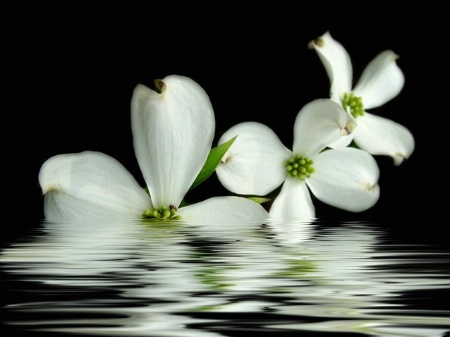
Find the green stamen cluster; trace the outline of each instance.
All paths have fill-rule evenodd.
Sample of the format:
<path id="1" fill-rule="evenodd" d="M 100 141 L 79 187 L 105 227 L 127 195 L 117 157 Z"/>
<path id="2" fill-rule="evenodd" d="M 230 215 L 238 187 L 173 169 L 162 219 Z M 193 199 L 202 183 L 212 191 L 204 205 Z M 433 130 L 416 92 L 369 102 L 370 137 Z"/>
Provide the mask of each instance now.
<path id="1" fill-rule="evenodd" d="M 295 156 L 290 159 L 286 162 L 286 167 L 288 174 L 292 177 L 296 177 L 303 181 L 304 180 L 310 177 L 311 173 L 315 172 L 312 166 L 313 162 L 311 159 L 299 156 Z"/>
<path id="2" fill-rule="evenodd" d="M 145 211 L 142 215 L 144 219 L 167 220 L 178 220 L 182 218 L 178 215 L 176 215 L 177 209 L 175 206 L 171 205 L 169 207 L 165 206 L 151 210 L 149 209 Z"/>
<path id="3" fill-rule="evenodd" d="M 350 111 L 352 115 L 355 119 L 359 116 L 363 116 L 364 114 L 364 108 L 362 100 L 362 97 L 358 97 L 356 96 L 352 93 L 345 93 L 342 102 L 344 109 L 350 108 Z"/>

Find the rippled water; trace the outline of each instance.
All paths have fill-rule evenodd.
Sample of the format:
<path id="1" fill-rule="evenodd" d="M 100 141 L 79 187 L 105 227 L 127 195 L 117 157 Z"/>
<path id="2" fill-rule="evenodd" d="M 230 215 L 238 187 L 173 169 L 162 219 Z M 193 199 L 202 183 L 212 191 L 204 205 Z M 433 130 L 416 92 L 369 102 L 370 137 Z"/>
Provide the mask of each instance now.
<path id="1" fill-rule="evenodd" d="M 450 329 L 450 251 L 431 245 L 413 245 L 391 240 L 388 230 L 371 223 L 303 224 L 277 224 L 262 226 L 257 224 L 213 225 L 167 225 L 132 223 L 117 223 L 101 224 L 78 222 L 45 223 L 25 236 L 8 243 L 0 252 L 0 263 L 2 298 L 2 336 L 26 332 L 27 336 L 83 335 L 90 336 L 187 336 L 198 337 L 237 336 L 417 336 L 446 336 Z"/>

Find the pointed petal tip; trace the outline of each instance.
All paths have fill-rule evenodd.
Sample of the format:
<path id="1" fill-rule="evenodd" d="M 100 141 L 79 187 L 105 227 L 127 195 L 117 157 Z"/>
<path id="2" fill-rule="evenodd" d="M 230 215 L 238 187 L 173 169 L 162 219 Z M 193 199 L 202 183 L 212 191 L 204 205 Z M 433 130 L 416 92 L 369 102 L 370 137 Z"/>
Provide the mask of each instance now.
<path id="1" fill-rule="evenodd" d="M 145 101 L 146 101 L 153 91 L 152 89 L 142 84 L 137 84 L 134 89 L 132 95 L 132 104 L 136 102 Z"/>
<path id="2" fill-rule="evenodd" d="M 351 113 L 348 113 L 346 125 L 341 129 L 340 135 L 343 136 L 347 136 L 353 133 L 355 129 L 357 126 L 357 124 Z"/>
<path id="3" fill-rule="evenodd" d="M 347 127 L 347 125 L 342 129 L 341 130 L 340 135 L 343 136 L 347 136 L 351 134 L 353 132 L 354 128 L 355 127 L 351 128 L 353 127 Z"/>
<path id="4" fill-rule="evenodd" d="M 322 36 L 320 36 L 313 40 L 308 43 L 308 48 L 311 49 L 319 48 L 323 47 L 324 43 Z"/>
<path id="5" fill-rule="evenodd" d="M 396 53 L 392 50 L 386 50 L 386 53 L 390 53 L 391 55 L 392 62 L 393 60 L 394 62 L 401 57 L 400 56 L 400 55 Z"/>
<path id="6" fill-rule="evenodd" d="M 380 188 L 378 182 L 374 182 L 368 181 L 363 184 L 363 189 L 368 192 L 373 191 L 375 191 Z"/>
<path id="7" fill-rule="evenodd" d="M 159 79 L 155 79 L 154 81 L 156 93 L 157 91 L 160 94 L 164 93 L 167 90 L 167 86 L 163 80 Z"/>
<path id="8" fill-rule="evenodd" d="M 44 196 L 50 192 L 53 191 L 57 191 L 57 188 L 53 187 L 55 186 L 44 185 L 46 186 L 41 186 L 41 192 L 42 196 Z"/>
<path id="9" fill-rule="evenodd" d="M 308 43 L 308 48 L 310 49 L 321 48 L 324 46 L 326 38 L 331 37 L 331 36 L 328 30 L 325 33 L 318 37 Z"/>
<path id="10" fill-rule="evenodd" d="M 399 166 L 406 161 L 407 161 L 410 155 L 408 155 L 404 153 L 396 152 L 392 157 L 394 166 Z"/>

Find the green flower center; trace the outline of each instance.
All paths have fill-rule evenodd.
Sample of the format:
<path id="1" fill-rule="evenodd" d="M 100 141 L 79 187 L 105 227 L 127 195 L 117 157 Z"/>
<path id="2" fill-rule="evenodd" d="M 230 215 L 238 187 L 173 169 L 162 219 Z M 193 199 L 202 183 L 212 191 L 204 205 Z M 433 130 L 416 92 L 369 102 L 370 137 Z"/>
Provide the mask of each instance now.
<path id="1" fill-rule="evenodd" d="M 176 215 L 177 209 L 175 206 L 171 205 L 169 206 L 164 206 L 157 208 L 153 209 L 149 209 L 144 212 L 142 216 L 144 219 L 157 220 L 178 220 L 182 218 L 178 215 Z"/>
<path id="2" fill-rule="evenodd" d="M 362 100 L 362 97 L 358 97 L 356 96 L 352 93 L 345 93 L 342 102 L 344 109 L 350 108 L 350 112 L 355 119 L 359 116 L 363 116 L 364 114 L 364 108 Z"/>
<path id="3" fill-rule="evenodd" d="M 288 174 L 292 177 L 294 177 L 298 178 L 303 181 L 305 179 L 310 177 L 311 173 L 314 173 L 313 162 L 311 159 L 304 157 L 298 156 L 294 156 L 285 163 Z"/>

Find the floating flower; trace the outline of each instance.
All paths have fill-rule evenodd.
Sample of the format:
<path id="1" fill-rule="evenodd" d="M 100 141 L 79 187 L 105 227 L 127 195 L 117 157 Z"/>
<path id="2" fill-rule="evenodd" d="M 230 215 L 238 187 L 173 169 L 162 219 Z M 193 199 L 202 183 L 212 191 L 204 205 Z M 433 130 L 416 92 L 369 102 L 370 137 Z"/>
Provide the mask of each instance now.
<path id="1" fill-rule="evenodd" d="M 386 155 L 392 157 L 395 165 L 399 165 L 413 153 L 415 145 L 414 138 L 410 131 L 402 125 L 389 119 L 369 113 L 367 110 L 379 107 L 391 100 L 399 94 L 404 85 L 404 76 L 396 61 L 399 56 L 391 50 L 383 51 L 370 62 L 364 70 L 356 86 L 352 90 L 353 70 L 349 55 L 342 45 L 333 39 L 329 32 L 310 42 L 309 46 L 316 51 L 326 69 L 331 83 L 330 98 L 344 107 L 356 120 L 358 126 L 352 134 L 330 145 L 332 147 L 347 146 L 353 140 L 358 147 L 374 155 Z"/>
<path id="2" fill-rule="evenodd" d="M 156 91 L 139 84 L 134 90 L 131 105 L 131 117 L 134 147 L 137 160 L 147 187 L 148 193 L 139 184 L 129 171 L 115 159 L 103 153 L 91 151 L 71 154 L 61 154 L 50 158 L 43 164 L 39 173 L 39 180 L 44 196 L 44 216 L 51 220 L 81 218 L 96 220 L 112 219 L 129 219 L 200 220 L 262 220 L 268 217 L 268 213 L 262 206 L 251 200 L 240 197 L 216 197 L 191 205 L 180 207 L 181 203 L 206 161 L 214 138 L 215 119 L 212 105 L 206 92 L 193 80 L 182 76 L 172 75 L 156 82 Z"/>
<path id="3" fill-rule="evenodd" d="M 353 130 L 354 125 L 340 105 L 329 99 L 318 99 L 304 106 L 298 114 L 294 126 L 294 142 L 292 151 L 284 146 L 272 129 L 257 122 L 245 122 L 235 125 L 225 132 L 219 140 L 219 145 L 236 136 L 236 140 L 226 153 L 216 170 L 217 176 L 225 188 L 234 193 L 244 195 L 266 195 L 282 185 L 281 191 L 274 200 L 269 212 L 273 220 L 282 220 L 299 219 L 306 220 L 315 218 L 315 211 L 310 192 L 325 203 L 348 211 L 357 212 L 363 211 L 374 205 L 379 197 L 379 169 L 375 160 L 370 154 L 363 150 L 350 147 L 327 149 L 328 144 Z"/>

